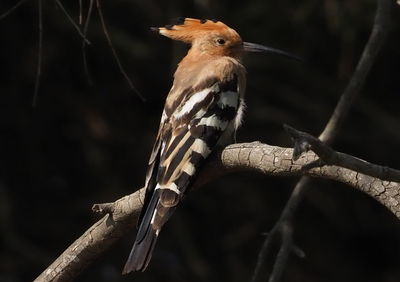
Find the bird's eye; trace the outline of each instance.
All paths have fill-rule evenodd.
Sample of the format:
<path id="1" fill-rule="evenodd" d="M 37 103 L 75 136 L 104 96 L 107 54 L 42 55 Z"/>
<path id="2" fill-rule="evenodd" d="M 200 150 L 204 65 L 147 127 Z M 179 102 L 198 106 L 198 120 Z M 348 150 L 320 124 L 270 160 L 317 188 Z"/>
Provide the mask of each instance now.
<path id="1" fill-rule="evenodd" d="M 216 41 L 217 44 L 220 45 L 224 45 L 225 44 L 225 40 L 222 38 L 218 38 Z"/>

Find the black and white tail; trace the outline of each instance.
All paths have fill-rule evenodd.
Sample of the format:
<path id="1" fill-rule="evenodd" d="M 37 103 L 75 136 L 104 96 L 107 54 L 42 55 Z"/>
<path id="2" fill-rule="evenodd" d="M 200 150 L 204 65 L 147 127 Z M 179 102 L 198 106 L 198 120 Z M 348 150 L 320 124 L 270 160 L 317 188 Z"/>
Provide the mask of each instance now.
<path id="1" fill-rule="evenodd" d="M 162 189 L 155 189 L 148 204 L 140 223 L 134 244 L 123 270 L 123 275 L 133 271 L 144 271 L 150 262 L 155 245 L 160 231 L 165 222 L 167 221 L 175 209 L 175 207 L 166 205 L 162 200 L 165 196 L 165 192 L 169 193 L 171 191 L 166 191 Z"/>

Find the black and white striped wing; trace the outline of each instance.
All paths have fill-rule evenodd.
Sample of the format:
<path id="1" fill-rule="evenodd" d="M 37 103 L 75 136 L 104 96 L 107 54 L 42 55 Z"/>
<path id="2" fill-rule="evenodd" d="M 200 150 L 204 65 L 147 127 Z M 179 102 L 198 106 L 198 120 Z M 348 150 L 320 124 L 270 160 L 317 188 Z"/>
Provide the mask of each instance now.
<path id="1" fill-rule="evenodd" d="M 234 122 L 240 103 L 238 80 L 236 74 L 230 79 L 223 81 L 214 78 L 210 79 L 200 88 L 193 88 L 185 90 L 185 94 L 179 104 L 173 109 L 165 109 L 160 128 L 149 163 L 148 173 L 146 179 L 147 190 L 144 204 L 140 218 L 140 224 L 133 248 L 124 269 L 124 273 L 145 269 L 149 263 L 153 249 L 159 233 L 162 227 L 172 214 L 199 167 L 210 154 L 224 135 L 232 136 L 234 128 Z"/>
<path id="2" fill-rule="evenodd" d="M 161 198 L 161 201 L 165 200 L 165 205 L 175 205 L 179 197 L 168 198 L 168 196 L 177 195 L 184 193 L 192 178 L 195 174 L 198 168 L 214 149 L 223 135 L 231 135 L 233 132 L 233 124 L 240 102 L 237 79 L 235 75 L 231 79 L 226 81 L 210 80 L 210 86 L 195 92 L 187 96 L 185 100 L 180 104 L 172 114 L 169 121 L 172 125 L 171 131 L 162 140 L 160 161 L 157 179 L 157 188 L 165 189 L 175 193 L 165 192 L 165 199 Z"/>

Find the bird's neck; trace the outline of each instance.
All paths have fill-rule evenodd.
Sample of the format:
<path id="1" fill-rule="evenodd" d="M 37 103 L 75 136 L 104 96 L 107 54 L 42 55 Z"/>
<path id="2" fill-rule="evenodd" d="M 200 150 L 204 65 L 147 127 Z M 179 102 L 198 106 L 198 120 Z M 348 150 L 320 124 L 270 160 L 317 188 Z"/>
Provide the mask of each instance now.
<path id="1" fill-rule="evenodd" d="M 234 60 L 240 64 L 240 59 L 238 58 L 229 56 L 212 54 L 191 49 L 185 57 L 181 61 L 178 65 L 178 67 L 175 73 L 175 77 L 182 75 L 180 74 L 186 75 L 200 72 L 204 68 L 208 66 L 211 62 L 216 61 L 222 58 L 226 58 L 230 60 Z"/>

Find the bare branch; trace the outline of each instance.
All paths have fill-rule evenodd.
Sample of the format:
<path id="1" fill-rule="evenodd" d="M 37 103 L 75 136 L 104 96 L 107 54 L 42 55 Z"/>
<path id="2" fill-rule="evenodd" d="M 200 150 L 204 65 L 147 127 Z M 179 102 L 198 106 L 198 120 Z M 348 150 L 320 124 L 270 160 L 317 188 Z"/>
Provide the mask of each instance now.
<path id="1" fill-rule="evenodd" d="M 101 7 L 100 0 L 96 0 L 98 13 L 99 13 L 100 20 L 103 28 L 103 31 L 105 35 L 112 52 L 115 59 L 122 75 L 124 76 L 130 87 L 138 96 L 144 103 L 146 100 L 143 95 L 139 92 L 133 84 L 133 83 L 124 69 L 117 53 L 114 47 L 110 36 L 107 29 L 103 15 Z"/>
<path id="2" fill-rule="evenodd" d="M 43 20 L 42 9 L 43 11 L 42 4 L 42 0 L 38 0 L 38 58 L 36 75 L 34 93 L 32 104 L 33 107 L 36 107 L 38 94 L 40 83 L 41 72 L 42 64 L 42 55 L 43 35 Z"/>
<path id="3" fill-rule="evenodd" d="M 82 0 L 79 0 L 79 17 L 78 21 L 79 25 L 82 25 L 82 13 L 83 7 Z"/>
<path id="4" fill-rule="evenodd" d="M 394 3 L 392 0 L 377 0 L 377 8 L 374 23 L 371 34 L 351 79 L 343 93 L 331 117 L 324 130 L 320 136 L 320 140 L 328 144 L 332 143 L 347 116 L 350 109 L 354 101 L 361 91 L 367 76 L 391 28 L 391 13 Z"/>
<path id="5" fill-rule="evenodd" d="M 270 282 L 277 282 L 283 274 L 286 263 L 281 263 L 288 260 L 288 257 L 291 252 L 296 250 L 296 246 L 294 245 L 292 236 L 293 232 L 293 229 L 291 221 L 292 214 L 297 208 L 297 207 L 305 193 L 303 193 L 304 189 L 308 184 L 311 178 L 307 177 L 302 177 L 298 182 L 293 191 L 278 221 L 279 224 L 276 223 L 264 242 L 258 257 L 256 266 L 253 274 L 252 281 L 256 281 L 262 277 L 267 277 L 270 272 Z M 275 250 L 273 249 L 274 243 L 279 240 L 282 243 L 278 250 L 276 258 L 274 256 Z M 273 269 L 269 269 L 267 262 L 273 262 L 275 258 L 275 263 L 271 263 Z M 302 251 L 302 257 L 305 255 Z"/>
<path id="6" fill-rule="evenodd" d="M 144 193 L 140 190 L 130 195 L 122 198 L 113 203 L 113 213 L 106 215 L 93 225 L 79 238 L 66 249 L 40 276 L 35 279 L 36 282 L 51 281 L 71 281 L 96 258 L 131 228 L 133 228 L 136 221 L 143 202 Z"/>
<path id="7" fill-rule="evenodd" d="M 92 80 L 90 74 L 87 62 L 86 49 L 86 44 L 85 40 L 82 40 L 82 55 L 83 61 L 84 71 L 88 80 L 88 82 L 91 86 L 92 83 Z M 86 38 L 87 35 L 88 28 L 90 21 L 94 3 L 94 0 L 90 0 L 89 5 L 88 12 L 86 18 L 86 20 L 84 26 L 83 33 Z"/>
<path id="8" fill-rule="evenodd" d="M 92 211 L 101 215 L 109 214 L 113 214 L 115 209 L 115 203 L 102 203 L 100 204 L 94 204 L 92 208 Z"/>
<path id="9" fill-rule="evenodd" d="M 2 20 L 7 17 L 7 16 L 13 12 L 20 6 L 25 2 L 27 1 L 25 0 L 21 0 L 18 2 L 12 7 L 2 14 L 0 16 L 0 20 Z"/>
<path id="10" fill-rule="evenodd" d="M 391 11 L 394 5 L 391 0 L 377 0 L 377 6 L 374 23 L 371 34 L 362 54 L 361 58 L 350 81 L 342 94 L 338 103 L 332 115 L 325 128 L 319 137 L 320 140 L 328 144 L 332 143 L 347 116 L 354 101 L 359 94 L 365 82 L 365 80 L 379 52 L 390 29 L 391 19 Z M 280 232 L 281 228 L 275 226 L 280 225 L 284 225 L 291 224 L 299 202 L 303 198 L 297 195 L 307 192 L 306 185 L 309 180 L 303 177 L 296 186 L 285 207 L 283 213 L 287 213 L 287 216 L 280 218 L 276 223 L 272 231 L 270 236 L 275 239 L 280 236 L 274 236 L 276 232 Z M 280 280 L 283 273 L 281 269 L 287 263 L 288 255 L 283 255 L 281 253 L 286 243 L 283 241 L 289 236 L 281 237 L 281 248 L 278 253 L 282 255 L 276 257 L 276 261 L 272 270 L 269 281 L 276 282 Z M 266 268 L 266 261 L 258 261 L 253 276 L 252 282 L 259 282 L 267 280 L 268 274 L 262 267 Z M 267 238 L 263 246 L 260 251 L 259 259 L 269 257 L 265 253 L 271 250 L 270 245 L 277 241 Z"/>
<path id="11" fill-rule="evenodd" d="M 279 263 L 282 261 L 286 261 L 289 259 L 289 255 L 292 253 L 292 249 L 294 245 L 293 240 L 293 229 L 292 225 L 289 221 L 287 224 L 284 224 L 280 225 L 282 241 L 282 245 L 279 250 L 273 267 L 274 271 L 271 274 L 269 281 L 272 282 L 278 282 L 281 278 L 284 272 L 286 264 Z"/>
<path id="12" fill-rule="evenodd" d="M 60 0 L 55 0 L 55 1 L 72 25 L 77 31 L 78 33 L 82 38 L 85 42 L 87 44 L 91 44 L 89 40 L 86 38 L 85 34 L 83 34 L 80 28 L 75 22 L 66 10 L 62 4 Z"/>
<path id="13" fill-rule="evenodd" d="M 285 129 L 291 136 L 294 142 L 295 142 L 293 158 L 295 160 L 299 158 L 301 154 L 311 150 L 317 154 L 320 158 L 320 160 L 317 165 L 320 166 L 321 162 L 328 165 L 334 165 L 349 169 L 371 176 L 389 181 L 400 182 L 400 171 L 398 170 L 383 166 L 376 165 L 350 155 L 335 151 L 327 145 L 308 133 L 299 131 L 285 124 Z"/>
<path id="14" fill-rule="evenodd" d="M 303 168 L 319 159 L 318 156 L 311 151 L 304 154 L 296 161 L 292 160 L 293 149 L 267 145 L 259 142 L 232 144 L 213 155 L 194 183 L 196 188 L 216 178 L 226 174 L 245 170 L 249 170 L 273 176 L 293 176 L 304 175 L 332 179 L 346 183 L 369 194 L 387 207 L 400 218 L 400 183 L 385 181 L 337 166 L 325 165 L 321 167 Z M 92 208 L 101 214 L 108 213 L 104 217 L 90 228 L 78 239 L 37 278 L 35 282 L 56 281 L 70 281 L 74 278 L 97 257 L 130 229 L 133 228 L 142 205 L 145 192 L 143 188 L 132 194 L 124 197 L 113 203 L 97 204 Z M 274 226 L 281 230 L 273 231 L 269 235 L 268 240 L 274 240 L 272 236 L 282 237 L 283 247 L 282 251 L 278 253 L 278 257 L 286 257 L 286 250 L 294 251 L 295 246 L 287 239 L 291 234 L 290 226 L 286 224 Z M 296 187 L 290 201 L 294 201 L 289 207 L 295 210 L 303 194 Z M 282 222 L 287 223 L 293 212 L 286 208 L 281 217 Z M 308 178 L 304 178 L 297 186 L 301 187 Z M 265 255 L 270 252 L 261 252 L 260 255 Z M 283 272 L 284 264 L 279 267 Z M 264 259 L 259 259 L 259 263 L 264 262 Z M 267 243 L 267 247 L 272 245 Z"/>

